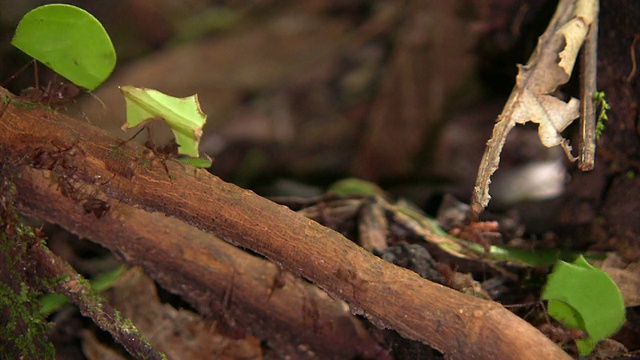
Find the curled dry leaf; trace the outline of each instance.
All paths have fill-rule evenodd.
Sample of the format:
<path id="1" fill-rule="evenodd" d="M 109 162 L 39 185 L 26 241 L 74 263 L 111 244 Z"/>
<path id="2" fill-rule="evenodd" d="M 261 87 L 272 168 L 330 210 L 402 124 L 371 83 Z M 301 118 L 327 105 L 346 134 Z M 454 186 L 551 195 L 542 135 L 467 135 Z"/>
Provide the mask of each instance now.
<path id="1" fill-rule="evenodd" d="M 557 88 L 569 80 L 578 52 L 584 40 L 590 25 L 598 14 L 598 0 L 562 0 L 558 6 L 556 12 L 544 34 L 540 38 L 538 44 L 527 64 L 519 67 L 516 84 L 502 112 L 498 117 L 492 136 L 488 143 L 480 165 L 472 200 L 472 208 L 476 214 L 481 212 L 489 202 L 489 190 L 490 178 L 499 165 L 501 151 L 510 130 L 517 124 L 524 124 L 529 121 L 539 124 L 539 138 L 546 147 L 561 145 L 570 160 L 575 161 L 568 140 L 563 138 L 560 133 L 580 115 L 580 101 L 574 98 L 567 101 L 561 100 L 553 94 Z"/>

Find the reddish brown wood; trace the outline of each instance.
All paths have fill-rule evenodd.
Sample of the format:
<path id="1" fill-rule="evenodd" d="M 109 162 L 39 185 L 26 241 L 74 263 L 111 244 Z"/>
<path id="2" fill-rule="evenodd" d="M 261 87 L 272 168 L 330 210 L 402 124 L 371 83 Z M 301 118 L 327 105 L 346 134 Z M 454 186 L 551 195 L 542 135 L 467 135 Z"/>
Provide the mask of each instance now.
<path id="1" fill-rule="evenodd" d="M 5 174 L 13 177 L 20 191 L 24 211 L 37 214 L 79 232 L 100 243 L 99 231 L 117 232 L 120 238 L 110 247 L 127 261 L 145 264 L 154 263 L 156 277 L 169 276 L 184 282 L 204 282 L 206 279 L 193 279 L 187 269 L 191 266 L 206 268 L 216 265 L 216 256 L 200 251 L 202 244 L 187 237 L 164 248 L 157 248 L 140 234 L 167 221 L 161 213 L 172 216 L 229 242 L 248 248 L 265 256 L 274 262 L 310 280 L 333 296 L 347 301 L 353 311 L 364 315 L 378 326 L 392 328 L 409 338 L 419 340 L 445 353 L 451 359 L 488 359 L 503 358 L 526 359 L 569 359 L 564 352 L 533 327 L 504 308 L 500 304 L 468 296 L 421 278 L 415 273 L 385 262 L 365 251 L 337 233 L 251 192 L 227 183 L 203 171 L 167 163 L 173 179 L 169 180 L 161 164 L 148 164 L 142 147 L 129 143 L 120 150 L 112 147 L 116 139 L 86 123 L 38 110 L 28 111 L 9 105 L 0 121 L 0 149 L 3 162 L 16 165 L 15 169 Z M 62 202 L 61 195 L 53 198 L 45 196 L 48 187 L 43 185 L 46 170 L 25 169 L 26 161 L 36 148 L 55 143 L 74 143 L 80 150 L 64 166 L 52 166 L 52 172 L 92 186 L 103 179 L 113 179 L 99 187 L 115 208 L 100 219 L 85 213 L 81 206 L 63 209 L 56 206 Z M 151 224 L 132 224 L 139 232 L 118 232 L 118 225 L 126 220 L 116 202 L 144 209 L 157 219 Z M 176 253 L 182 255 L 164 264 L 156 261 Z M 108 227 L 97 229 L 100 222 L 113 221 Z M 191 261 L 179 261 L 186 253 Z M 145 248 L 143 252 L 133 252 L 134 248 Z M 284 314 L 271 314 L 275 319 Z"/>

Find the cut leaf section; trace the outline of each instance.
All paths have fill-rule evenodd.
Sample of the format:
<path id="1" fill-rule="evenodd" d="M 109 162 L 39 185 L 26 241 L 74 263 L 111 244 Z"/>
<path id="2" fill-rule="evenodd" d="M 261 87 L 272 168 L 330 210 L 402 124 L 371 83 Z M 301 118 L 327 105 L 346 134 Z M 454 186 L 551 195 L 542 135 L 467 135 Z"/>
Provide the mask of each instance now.
<path id="1" fill-rule="evenodd" d="M 588 338 L 575 340 L 581 356 L 588 355 L 599 341 L 616 333 L 625 322 L 625 308 L 622 296 L 614 281 L 603 271 L 590 265 L 581 255 L 572 263 L 559 261 L 554 270 L 550 275 L 542 295 L 542 300 L 548 300 L 548 309 L 549 315 L 569 328 L 577 328 L 588 334 Z"/>
<path id="2" fill-rule="evenodd" d="M 75 84 L 89 90 L 93 90 L 106 80 L 113 70 L 116 63 L 116 54 L 112 43 L 106 31 L 100 22 L 88 12 L 80 8 L 64 4 L 51 4 L 36 8 L 25 15 L 18 25 L 12 44 L 24 52 Z"/>
<path id="3" fill-rule="evenodd" d="M 121 86 L 120 89 L 126 100 L 126 114 L 127 120 L 121 129 L 126 130 L 141 125 L 150 120 L 161 118 L 169 125 L 173 132 L 178 146 L 178 153 L 196 158 L 200 155 L 198 149 L 203 127 L 206 122 L 206 115 L 201 110 L 197 95 L 181 98 L 174 97 L 152 89 L 138 88 L 131 86 Z"/>

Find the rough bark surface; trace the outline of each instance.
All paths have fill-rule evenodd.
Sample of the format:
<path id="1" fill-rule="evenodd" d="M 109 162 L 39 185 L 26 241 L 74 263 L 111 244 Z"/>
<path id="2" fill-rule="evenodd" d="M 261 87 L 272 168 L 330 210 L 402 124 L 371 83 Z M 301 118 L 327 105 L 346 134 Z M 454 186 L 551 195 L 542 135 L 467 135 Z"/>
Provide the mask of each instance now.
<path id="1" fill-rule="evenodd" d="M 218 286 L 223 283 L 228 303 L 239 311 L 248 312 L 260 320 L 260 325 L 280 324 L 286 327 L 286 314 L 262 311 L 259 302 L 269 303 L 269 293 L 263 288 L 241 288 L 237 279 L 246 276 L 237 261 L 231 275 L 209 275 L 225 258 L 234 259 L 240 252 L 234 248 L 232 256 L 210 247 L 211 239 L 203 237 L 194 227 L 236 245 L 251 249 L 292 272 L 308 279 L 336 298 L 347 300 L 353 312 L 362 314 L 379 327 L 395 329 L 405 337 L 419 340 L 443 352 L 451 359 L 486 359 L 503 358 L 526 359 L 556 359 L 569 358 L 563 351 L 533 327 L 497 303 L 468 296 L 421 278 L 415 273 L 385 262 L 362 249 L 339 234 L 284 207 L 221 180 L 205 171 L 182 167 L 169 161 L 170 178 L 155 157 L 142 147 L 132 144 L 116 147 L 118 140 L 89 124 L 38 108 L 29 110 L 12 101 L 1 111 L 5 104 L 0 103 L 0 160 L 4 165 L 3 175 L 12 178 L 16 186 L 22 211 L 62 225 L 69 230 L 106 246 L 129 263 L 141 264 L 162 284 L 198 289 L 189 299 L 202 310 L 220 302 Z M 317 326 L 311 335 L 308 331 L 296 334 L 310 342 L 317 333 L 327 336 L 338 323 L 329 322 L 323 325 L 315 311 L 309 315 Z M 111 205 L 103 215 L 87 205 L 90 199 L 98 199 Z M 182 232 L 181 238 L 163 235 L 152 237 L 147 233 L 166 234 L 172 229 Z M 272 282 L 276 270 L 270 266 L 271 272 L 264 275 Z M 302 298 L 308 309 L 313 307 L 311 298 Z M 285 288 L 273 290 L 272 300 Z M 357 326 L 350 335 L 357 340 Z M 364 339 L 370 350 L 376 348 Z"/>

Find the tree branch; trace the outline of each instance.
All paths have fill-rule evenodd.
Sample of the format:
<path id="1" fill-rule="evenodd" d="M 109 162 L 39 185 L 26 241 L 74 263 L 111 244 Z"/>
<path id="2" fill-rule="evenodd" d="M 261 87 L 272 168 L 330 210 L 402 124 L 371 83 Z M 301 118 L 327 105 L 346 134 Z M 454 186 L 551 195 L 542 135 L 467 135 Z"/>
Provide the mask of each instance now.
<path id="1" fill-rule="evenodd" d="M 251 192 L 226 183 L 202 170 L 187 169 L 168 161 L 171 180 L 161 164 L 156 164 L 145 149 L 133 143 L 116 148 L 118 140 L 86 123 L 39 109 L 29 111 L 19 107 L 11 100 L 0 120 L 0 161 L 16 165 L 14 172 L 5 174 L 15 182 L 22 211 L 62 225 L 71 231 L 104 245 L 130 263 L 143 265 L 162 285 L 184 285 L 198 290 L 186 298 L 206 314 L 207 305 L 219 304 L 220 284 L 233 290 L 230 303 L 253 313 L 266 326 L 280 318 L 286 319 L 287 313 L 266 313 L 259 303 L 270 304 L 288 285 L 269 294 L 264 288 L 245 290 L 237 279 L 247 277 L 236 248 L 230 255 L 211 247 L 211 240 L 185 224 L 179 225 L 175 218 L 236 245 L 251 249 L 294 273 L 310 280 L 334 297 L 346 300 L 354 313 L 362 314 L 379 327 L 395 329 L 405 337 L 419 340 L 445 353 L 452 359 L 491 359 L 495 358 L 548 359 L 569 358 L 563 351 L 533 327 L 497 303 L 468 296 L 421 278 L 415 273 L 388 263 L 372 255 L 337 233 Z M 335 318 L 326 323 L 316 319 L 319 309 L 308 316 L 314 320 L 314 333 L 329 334 L 337 324 Z M 109 204 L 109 210 L 101 216 L 85 206 L 92 198 Z M 173 227 L 183 236 L 151 238 L 143 235 L 157 229 L 161 233 Z M 209 275 L 227 260 L 234 259 L 235 271 L 227 268 L 227 277 Z M 312 304 L 310 295 L 311 291 L 304 293 L 303 304 Z M 271 267 L 266 279 L 273 280 L 275 268 Z M 208 313 L 218 313 L 221 305 L 215 305 Z M 297 334 L 306 341 L 314 336 Z M 359 331 L 354 325 L 352 334 Z"/>

